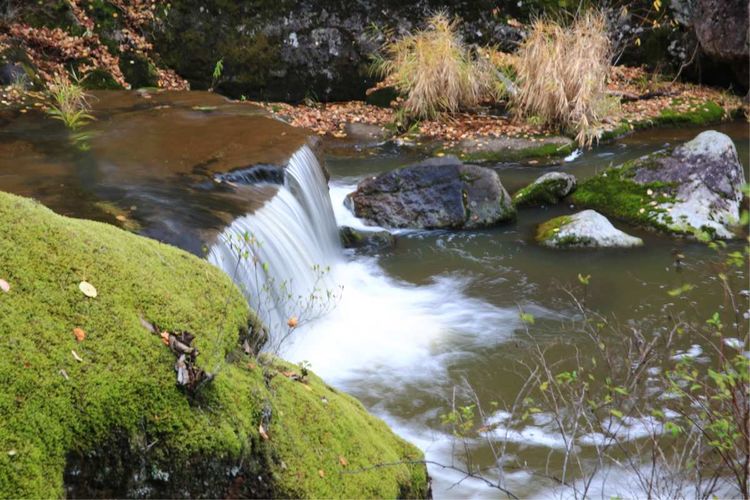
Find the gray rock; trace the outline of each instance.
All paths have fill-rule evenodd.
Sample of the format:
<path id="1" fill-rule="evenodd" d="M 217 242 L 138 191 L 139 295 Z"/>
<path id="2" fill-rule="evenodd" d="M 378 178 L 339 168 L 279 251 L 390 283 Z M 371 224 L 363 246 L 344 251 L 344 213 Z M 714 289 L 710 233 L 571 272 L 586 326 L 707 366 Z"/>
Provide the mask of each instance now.
<path id="1" fill-rule="evenodd" d="M 512 220 L 516 215 L 510 197 L 503 187 L 497 173 L 493 170 L 473 165 L 462 164 L 457 158 L 447 156 L 442 158 L 434 158 L 421 163 L 392 171 L 361 181 L 355 192 L 349 195 L 349 201 L 355 215 L 384 227 L 431 229 L 441 228 L 466 229 L 490 226 L 505 221 Z"/>
<path id="2" fill-rule="evenodd" d="M 730 64 L 736 75 L 739 83 L 746 89 L 750 75 L 750 37 L 748 27 L 748 0 L 695 0 L 693 20 L 693 25 L 696 36 L 704 53 L 716 60 Z"/>
<path id="3" fill-rule="evenodd" d="M 464 161 L 493 162 L 513 162 L 535 158 L 556 158 L 565 157 L 573 151 L 574 143 L 570 138 L 559 136 L 550 136 L 531 139 L 515 137 L 492 137 L 486 136 L 461 140 L 455 147 L 448 148 L 448 152 L 456 154 Z"/>
<path id="4" fill-rule="evenodd" d="M 339 231 L 342 244 L 345 248 L 349 248 L 369 250 L 385 250 L 395 247 L 395 238 L 389 231 L 363 231 L 347 226 L 341 226 Z"/>
<path id="5" fill-rule="evenodd" d="M 571 216 L 561 216 L 540 225 L 537 231 L 536 240 L 540 245 L 553 248 L 625 248 L 643 246 L 643 241 L 639 238 L 631 236 L 615 228 L 606 217 L 593 210 L 585 210 Z"/>
<path id="6" fill-rule="evenodd" d="M 386 139 L 386 132 L 381 126 L 363 123 L 346 123 L 344 127 L 344 131 L 349 138 L 362 141 L 378 142 Z"/>
<path id="7" fill-rule="evenodd" d="M 527 207 L 549 205 L 557 204 L 561 200 L 567 196 L 576 188 L 577 182 L 575 177 L 571 174 L 560 172 L 549 172 L 539 177 L 531 184 L 516 192 L 513 196 L 513 203 L 518 207 Z"/>
<path id="8" fill-rule="evenodd" d="M 726 239 L 734 237 L 731 227 L 739 222 L 742 194 L 742 186 L 745 182 L 744 171 L 733 142 L 727 135 L 714 131 L 707 131 L 699 134 L 696 138 L 674 149 L 671 155 L 655 160 L 658 166 L 648 165 L 636 170 L 633 179 L 638 183 L 644 184 L 658 182 L 677 185 L 674 195 L 674 201 L 658 204 L 657 207 L 663 209 L 655 215 L 656 223 L 665 225 L 675 233 L 694 234 L 699 230 L 717 238 Z"/>

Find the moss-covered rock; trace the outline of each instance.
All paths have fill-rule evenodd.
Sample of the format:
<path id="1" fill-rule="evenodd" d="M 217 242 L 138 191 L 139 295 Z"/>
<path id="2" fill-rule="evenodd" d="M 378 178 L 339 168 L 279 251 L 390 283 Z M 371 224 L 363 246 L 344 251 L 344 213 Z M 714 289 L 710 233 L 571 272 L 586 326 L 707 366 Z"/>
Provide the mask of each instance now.
<path id="1" fill-rule="evenodd" d="M 555 218 L 538 226 L 535 239 L 540 245 L 552 248 L 564 249 L 571 248 L 629 248 L 643 245 L 643 241 L 639 238 L 631 236 L 617 229 L 602 215 L 592 210 L 585 210 L 570 216 L 563 216 Z"/>
<path id="2" fill-rule="evenodd" d="M 569 155 L 574 149 L 574 143 L 570 138 L 558 136 L 544 136 L 533 138 L 499 137 L 481 137 L 463 140 L 455 146 L 444 148 L 444 152 L 456 155 L 465 162 L 515 162 L 534 159 L 558 159 Z"/>
<path id="3" fill-rule="evenodd" d="M 513 202 L 516 207 L 527 207 L 549 205 L 554 205 L 567 196 L 575 189 L 577 181 L 574 175 L 561 172 L 549 172 L 536 179 L 534 182 L 520 190 L 513 195 Z"/>
<path id="4" fill-rule="evenodd" d="M 295 497 L 370 496 L 374 497 L 425 496 L 428 483 L 423 465 L 397 465 L 358 472 L 376 464 L 422 459 L 419 451 L 395 436 L 383 422 L 370 416 L 359 403 L 329 387 L 311 373 L 300 381 L 287 376 L 295 368 L 273 357 L 261 362 L 237 351 L 239 335 L 256 322 L 241 293 L 223 273 L 195 257 L 177 249 L 104 224 L 62 217 L 27 199 L 0 192 L 0 277 L 11 285 L 8 292 L 0 291 L 0 476 L 0 497 L 118 496 L 143 497 L 291 496 Z M 141 317 L 167 331 L 188 331 L 194 333 L 198 365 L 215 377 L 194 392 L 187 392 L 176 385 L 174 353 L 141 324 Z M 84 279 L 95 286 L 99 295 L 90 299 L 78 289 Z M 78 342 L 73 329 L 82 328 L 86 337 Z"/>
<path id="5" fill-rule="evenodd" d="M 717 238 L 729 239 L 735 236 L 732 226 L 738 223 L 742 193 L 741 188 L 745 181 L 744 172 L 732 140 L 725 135 L 714 131 L 705 131 L 694 139 L 672 150 L 646 156 L 607 170 L 581 184 L 571 198 L 574 203 L 599 210 L 604 213 L 639 225 L 673 234 L 712 239 Z"/>

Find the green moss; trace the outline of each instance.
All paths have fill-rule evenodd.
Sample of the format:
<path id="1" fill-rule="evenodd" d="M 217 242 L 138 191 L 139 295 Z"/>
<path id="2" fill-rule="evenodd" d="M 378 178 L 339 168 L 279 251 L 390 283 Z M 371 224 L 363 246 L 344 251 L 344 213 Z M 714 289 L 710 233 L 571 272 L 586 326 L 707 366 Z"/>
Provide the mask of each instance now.
<path id="1" fill-rule="evenodd" d="M 545 181 L 532 183 L 518 191 L 512 196 L 513 204 L 517 207 L 525 207 L 557 204 L 560 200 L 558 193 L 564 192 L 568 182 L 564 179 L 550 179 Z"/>
<path id="2" fill-rule="evenodd" d="M 571 219 L 569 216 L 561 216 L 552 219 L 544 223 L 540 224 L 537 228 L 535 239 L 538 242 L 546 241 L 555 236 L 555 234 L 559 232 L 561 228 L 570 223 Z"/>
<path id="3" fill-rule="evenodd" d="M 81 83 L 84 88 L 91 90 L 119 90 L 123 88 L 105 68 L 96 68 L 88 74 L 86 76 Z"/>
<path id="4" fill-rule="evenodd" d="M 309 384 L 292 381 L 236 351 L 239 333 L 255 320 L 241 293 L 221 271 L 180 250 L 101 223 L 62 217 L 27 199 L 0 193 L 0 276 L 10 284 L 9 293 L 0 292 L 0 478 L 0 497 L 62 497 L 65 468 L 75 467 L 66 482 L 81 496 L 135 496 L 134 488 L 147 487 L 151 496 L 225 496 L 230 489 L 240 496 L 395 496 L 400 490 L 419 496 L 427 490 L 423 466 L 394 466 L 363 474 L 338 474 L 331 457 L 345 456 L 352 468 L 421 457 L 420 452 L 392 434 L 382 422 L 370 416 L 356 401 L 331 389 L 313 375 Z M 199 352 L 198 365 L 216 376 L 193 395 L 177 387 L 173 353 L 140 324 L 141 316 L 169 331 L 192 331 Z M 85 279 L 99 290 L 96 298 L 85 297 L 77 287 Z M 77 343 L 72 329 L 83 328 L 87 337 Z M 264 421 L 271 439 L 261 438 L 259 427 Z M 326 471 L 325 477 L 316 476 L 318 470 Z"/>
<path id="5" fill-rule="evenodd" d="M 142 55 L 129 52 L 121 55 L 119 65 L 125 79 L 133 88 L 137 88 L 158 87 L 158 75 L 156 69 L 150 61 Z"/>
<path id="6" fill-rule="evenodd" d="M 691 103 L 691 109 L 687 111 L 681 111 L 675 108 L 669 108 L 662 110 L 660 115 L 654 120 L 657 125 L 680 125 L 703 126 L 718 123 L 724 120 L 726 114 L 723 108 L 715 102 L 711 101 L 705 102 L 695 102 Z M 679 103 L 673 100 L 674 105 Z"/>
<path id="7" fill-rule="evenodd" d="M 656 182 L 644 184 L 637 183 L 632 180 L 635 168 L 649 168 L 650 164 L 656 165 L 657 156 L 653 156 L 646 159 L 640 159 L 625 163 L 621 166 L 608 169 L 600 174 L 582 182 L 571 196 L 572 202 L 583 207 L 592 208 L 603 213 L 638 225 L 655 227 L 669 232 L 668 227 L 657 221 L 657 216 L 665 210 L 652 205 L 654 201 L 660 204 L 674 200 L 673 193 L 673 186 L 662 182 Z"/>

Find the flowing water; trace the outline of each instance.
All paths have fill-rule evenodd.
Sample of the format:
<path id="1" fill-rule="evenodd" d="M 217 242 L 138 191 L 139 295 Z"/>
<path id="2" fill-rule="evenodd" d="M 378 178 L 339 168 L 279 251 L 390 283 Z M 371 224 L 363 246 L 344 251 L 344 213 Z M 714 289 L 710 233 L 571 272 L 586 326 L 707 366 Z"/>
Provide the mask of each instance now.
<path id="1" fill-rule="evenodd" d="M 282 344 L 279 337 L 268 346 L 292 361 L 306 361 L 331 384 L 353 394 L 403 436 L 420 446 L 431 461 L 462 464 L 463 455 L 441 420 L 455 400 L 465 405 L 469 387 L 488 414 L 484 423 L 503 424 L 506 414 L 494 410 L 493 402 L 512 401 L 526 380 L 520 363 L 533 363 L 528 342 L 552 346 L 551 356 L 566 356 L 556 343 L 562 338 L 586 351 L 586 344 L 566 325 L 578 315 L 565 288 L 584 294 L 577 275 L 592 275 L 585 295 L 586 305 L 625 324 L 637 319 L 645 331 L 660 331 L 670 311 L 685 310 L 704 318 L 726 306 L 711 266 L 715 253 L 703 244 L 672 239 L 614 223 L 645 240 L 644 248 L 627 250 L 562 252 L 537 247 L 531 240 L 536 224 L 574 210 L 566 206 L 521 211 L 516 223 L 479 231 L 399 231 L 394 249 L 366 255 L 340 248 L 336 225 L 364 226 L 342 204 L 360 179 L 422 159 L 416 151 L 388 145 L 327 159 L 330 191 L 314 156 L 291 129 L 258 117 L 256 110 L 195 93 L 147 105 L 120 94 L 104 95 L 89 148 L 73 149 L 63 129 L 41 116 L 17 117 L 0 125 L 0 189 L 38 198 L 59 212 L 121 224 L 122 214 L 137 224 L 132 230 L 173 243 L 196 253 L 213 241 L 208 257 L 236 280 L 270 325 L 283 332 L 291 316 L 298 315 L 299 327 Z M 543 168 L 513 164 L 495 166 L 510 193 L 547 171 L 561 169 L 584 179 L 599 170 L 695 137 L 699 130 L 660 129 L 638 133 L 615 144 L 597 148 L 561 165 Z M 560 450 L 561 441 L 541 415 L 530 425 L 509 430 L 502 437 L 513 444 L 513 453 L 535 470 L 544 470 L 550 450 Z M 259 163 L 272 163 L 294 151 L 283 184 L 240 186 L 242 174 L 233 175 L 231 184 L 211 181 L 214 174 Z M 499 497 L 497 490 L 439 467 L 430 466 L 435 497 Z M 521 496 L 548 496 L 554 484 L 520 471 L 505 474 L 508 487 Z M 470 458 L 491 478 L 498 473 L 492 451 L 484 439 L 469 440 Z M 746 169 L 749 163 L 747 123 L 731 123 L 717 128 L 733 137 Z M 626 474 L 613 470 L 601 495 L 637 493 Z M 667 291 L 689 282 L 696 288 L 682 297 L 670 297 Z M 521 309 L 537 318 L 527 333 L 518 315 Z M 686 355 L 702 356 L 688 338 L 681 347 Z M 680 269 L 673 266 L 675 250 L 685 256 Z M 315 305 L 299 312 L 312 293 Z"/>

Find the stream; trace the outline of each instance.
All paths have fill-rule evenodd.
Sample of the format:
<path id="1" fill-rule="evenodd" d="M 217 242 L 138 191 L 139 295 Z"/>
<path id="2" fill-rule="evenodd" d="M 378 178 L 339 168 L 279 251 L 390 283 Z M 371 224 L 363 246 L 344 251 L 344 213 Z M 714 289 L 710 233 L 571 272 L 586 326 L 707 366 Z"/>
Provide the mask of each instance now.
<path id="1" fill-rule="evenodd" d="M 340 248 L 333 224 L 367 228 L 344 207 L 343 200 L 361 179 L 423 159 L 411 149 L 387 144 L 361 151 L 337 149 L 326 157 L 332 212 L 325 201 L 325 190 L 308 199 L 299 192 L 307 185 L 326 181 L 302 167 L 290 170 L 296 180 L 287 186 L 296 199 L 274 186 L 241 186 L 233 192 L 205 181 L 205 174 L 243 165 L 244 156 L 233 149 L 201 147 L 209 141 L 216 144 L 248 142 L 254 160 L 271 163 L 303 142 L 291 132 L 256 123 L 258 110 L 201 96 L 143 111 L 140 104 L 108 95 L 100 96 L 100 113 L 87 148 L 74 148 L 58 124 L 39 114 L 3 122 L 0 128 L 0 189 L 36 198 L 62 214 L 113 222 L 132 221 L 131 230 L 181 247 L 220 264 L 221 248 L 207 248 L 221 231 L 251 231 L 271 241 L 264 250 L 275 275 L 294 277 L 302 289 L 319 286 L 320 280 L 306 275 L 312 265 L 324 266 L 323 287 L 338 290 L 331 311 L 299 327 L 279 351 L 292 362 L 305 362 L 330 384 L 353 395 L 401 435 L 421 447 L 428 460 L 463 467 L 466 455 L 440 419 L 454 406 L 475 399 L 486 414 L 485 422 L 502 423 L 504 416 L 494 403 L 511 403 L 526 380 L 521 364 L 535 362 L 528 349 L 529 342 L 555 347 L 578 314 L 568 290 L 600 314 L 655 332 L 664 327 L 670 310 L 688 311 L 703 319 L 726 306 L 711 265 L 717 254 L 704 244 L 666 237 L 613 222 L 617 227 L 644 239 L 644 248 L 600 251 L 557 251 L 538 247 L 532 240 L 536 225 L 553 217 L 575 212 L 568 206 L 521 210 L 517 222 L 479 231 L 397 231 L 395 248 L 368 255 Z M 587 152 L 554 168 L 514 164 L 495 165 L 505 187 L 511 194 L 543 173 L 559 169 L 585 179 L 604 168 L 692 139 L 700 129 L 650 129 Z M 530 424 L 507 434 L 513 453 L 534 470 L 544 470 L 550 450 L 560 450 L 560 440 L 542 414 Z M 457 472 L 430 465 L 435 498 L 497 498 L 500 492 Z M 554 483 L 523 472 L 507 471 L 506 486 L 520 497 L 567 496 Z M 467 441 L 471 459 L 489 479 L 497 476 L 495 458 L 486 438 Z M 613 470 L 592 496 L 638 495 L 626 473 Z M 733 138 L 746 171 L 750 165 L 747 122 L 732 122 L 714 128 Z M 688 294 L 673 298 L 667 291 L 688 283 L 696 287 Z M 700 357 L 690 339 L 681 339 L 683 352 Z M 569 336 L 566 340 L 591 355 L 590 344 Z M 527 331 L 518 314 L 521 310 L 536 317 Z M 674 253 L 685 255 L 680 270 L 674 266 Z M 304 213 L 329 214 L 306 222 Z M 188 141 L 185 134 L 200 136 L 211 130 L 202 140 Z M 591 276 L 585 291 L 577 276 Z M 207 99 L 214 110 L 198 109 Z M 728 248 L 741 249 L 743 244 L 734 242 Z"/>

